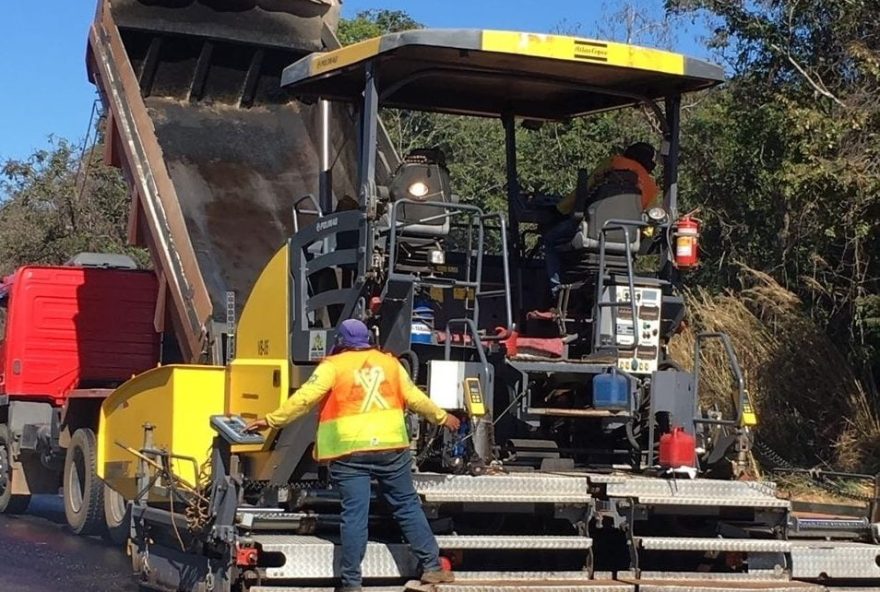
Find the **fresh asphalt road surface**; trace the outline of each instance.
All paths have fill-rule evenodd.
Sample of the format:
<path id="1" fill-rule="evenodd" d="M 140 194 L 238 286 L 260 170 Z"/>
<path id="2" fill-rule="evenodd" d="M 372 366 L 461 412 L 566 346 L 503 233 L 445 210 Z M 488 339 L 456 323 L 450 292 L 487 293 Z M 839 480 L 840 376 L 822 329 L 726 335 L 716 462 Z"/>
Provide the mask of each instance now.
<path id="1" fill-rule="evenodd" d="M 138 588 L 131 575 L 129 560 L 122 551 L 99 538 L 78 537 L 67 530 L 60 496 L 38 496 L 33 499 L 27 514 L 20 516 L 0 516 L 0 592 L 137 592 Z"/>

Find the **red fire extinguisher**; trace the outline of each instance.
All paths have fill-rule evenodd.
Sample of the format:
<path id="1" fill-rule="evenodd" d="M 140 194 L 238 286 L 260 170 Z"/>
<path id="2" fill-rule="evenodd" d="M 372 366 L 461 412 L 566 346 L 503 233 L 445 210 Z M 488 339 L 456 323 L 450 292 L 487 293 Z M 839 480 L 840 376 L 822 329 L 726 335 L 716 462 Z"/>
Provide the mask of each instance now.
<path id="1" fill-rule="evenodd" d="M 696 267 L 699 263 L 699 247 L 700 221 L 692 216 L 696 213 L 696 210 L 679 219 L 673 226 L 673 233 L 675 252 L 674 261 L 677 268 L 681 270 L 687 270 Z"/>

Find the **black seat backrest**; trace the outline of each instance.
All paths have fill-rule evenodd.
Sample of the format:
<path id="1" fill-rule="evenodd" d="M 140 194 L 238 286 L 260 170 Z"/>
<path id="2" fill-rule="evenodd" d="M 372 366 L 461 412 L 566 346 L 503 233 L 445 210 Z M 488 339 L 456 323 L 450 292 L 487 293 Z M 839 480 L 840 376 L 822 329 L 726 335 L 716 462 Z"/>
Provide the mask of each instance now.
<path id="1" fill-rule="evenodd" d="M 429 203 L 445 203 L 450 201 L 450 188 L 449 173 L 437 165 L 404 163 L 391 187 L 393 199 L 409 199 Z M 400 208 L 401 222 L 408 224 L 407 232 L 419 234 L 419 230 L 424 233 L 432 235 L 436 233 L 445 234 L 446 230 L 442 230 L 448 222 L 442 216 L 443 212 L 442 208 L 412 204 L 405 204 Z M 422 179 L 427 180 L 432 190 L 429 194 L 421 198 L 407 194 L 405 189 L 411 183 Z"/>
<path id="2" fill-rule="evenodd" d="M 610 220 L 640 221 L 642 217 L 641 193 L 638 186 L 638 178 L 635 172 L 622 170 L 612 170 L 605 174 L 599 185 L 595 187 L 587 199 L 585 217 L 588 224 L 588 238 L 598 244 L 603 226 Z M 606 241 L 613 251 L 615 246 L 624 247 L 624 235 L 621 229 L 607 232 Z M 632 228 L 627 230 L 630 242 L 637 245 L 639 234 L 639 228 Z"/>
<path id="3" fill-rule="evenodd" d="M 641 193 L 618 193 L 603 198 L 588 204 L 586 212 L 586 220 L 588 224 L 588 238 L 596 242 L 597 246 L 600 240 L 602 228 L 608 220 L 640 221 L 642 216 L 641 201 Z M 617 250 L 614 246 L 624 247 L 624 230 L 611 230 L 606 233 L 606 245 L 611 250 Z M 639 228 L 633 227 L 626 230 L 633 247 L 637 248 L 639 236 Z"/>

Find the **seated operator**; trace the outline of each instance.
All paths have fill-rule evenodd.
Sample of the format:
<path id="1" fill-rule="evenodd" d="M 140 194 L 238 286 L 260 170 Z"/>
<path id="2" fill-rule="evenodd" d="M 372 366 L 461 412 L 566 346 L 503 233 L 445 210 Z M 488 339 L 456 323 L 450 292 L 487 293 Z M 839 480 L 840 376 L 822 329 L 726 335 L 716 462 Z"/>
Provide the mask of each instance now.
<path id="1" fill-rule="evenodd" d="M 645 142 L 638 142 L 631 145 L 620 155 L 615 155 L 605 160 L 591 175 L 586 186 L 586 195 L 591 196 L 601 186 L 610 185 L 614 194 L 636 191 L 642 195 L 642 209 L 648 209 L 658 196 L 659 189 L 651 174 L 656 167 L 654 147 Z M 571 240 L 577 231 L 581 221 L 573 215 L 577 209 L 585 208 L 586 204 L 578 204 L 578 191 L 572 191 L 556 205 L 557 211 L 566 218 L 559 222 L 544 234 L 545 263 L 553 295 L 559 291 L 561 262 L 560 256 L 555 247 L 558 242 Z"/>

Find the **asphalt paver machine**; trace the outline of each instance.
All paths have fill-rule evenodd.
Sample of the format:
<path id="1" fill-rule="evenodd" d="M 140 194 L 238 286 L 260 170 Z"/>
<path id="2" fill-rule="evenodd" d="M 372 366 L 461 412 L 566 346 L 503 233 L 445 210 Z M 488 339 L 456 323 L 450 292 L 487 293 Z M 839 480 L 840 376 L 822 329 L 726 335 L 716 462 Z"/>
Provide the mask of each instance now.
<path id="1" fill-rule="evenodd" d="M 339 499 L 312 458 L 314 415 L 258 439 L 243 434 L 241 419 L 262 416 L 288 397 L 332 347 L 339 322 L 360 317 L 372 328 L 378 346 L 397 355 L 434 401 L 463 419 L 461 432 L 452 435 L 411 419 L 414 479 L 444 557 L 456 570 L 458 580 L 437 590 L 794 590 L 877 585 L 880 575 L 877 517 L 798 520 L 770 482 L 743 480 L 755 419 L 733 349 L 724 334 L 699 335 L 693 373 L 668 360 L 667 345 L 686 315 L 670 236 L 676 219 L 680 96 L 714 86 L 724 79 L 720 67 L 676 54 L 616 43 L 560 36 L 473 30 L 421 30 L 390 35 L 304 58 L 285 69 L 281 85 L 300 101 L 348 104 L 357 123 L 350 138 L 357 143 L 356 196 L 335 195 L 329 170 L 312 197 L 290 196 L 311 206 L 293 210 L 295 232 L 263 270 L 237 323 L 235 358 L 225 366 L 164 366 L 133 378 L 103 404 L 97 467 L 103 480 L 130 500 L 132 562 L 144 585 L 161 590 L 251 590 L 333 589 L 338 568 Z M 540 237 L 554 224 L 547 197 L 523 193 L 517 171 L 517 127 L 520 122 L 563 120 L 642 105 L 662 129 L 663 203 L 644 211 L 637 190 L 600 191 L 578 183 L 574 232 L 563 241 L 544 244 Z M 490 213 L 456 192 L 441 151 L 430 147 L 410 153 L 388 179 L 377 180 L 377 136 L 383 107 L 496 119 L 505 131 L 507 211 Z M 378 498 L 371 508 L 370 539 L 363 569 L 368 589 L 402 590 L 419 573 L 399 532 Z M 735 395 L 729 413 L 703 413 L 699 404 L 699 347 L 716 340 L 727 353 Z M 561 285 L 552 297 L 541 251 L 554 249 L 561 261 Z M 665 463 L 663 448 L 671 442 L 686 453 L 683 462 Z M 650 254 L 656 268 L 641 272 Z"/>

